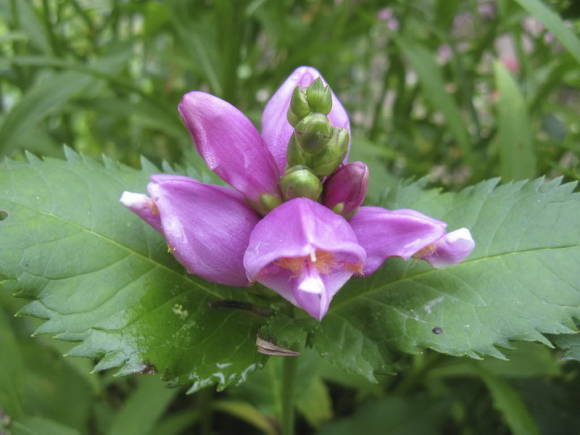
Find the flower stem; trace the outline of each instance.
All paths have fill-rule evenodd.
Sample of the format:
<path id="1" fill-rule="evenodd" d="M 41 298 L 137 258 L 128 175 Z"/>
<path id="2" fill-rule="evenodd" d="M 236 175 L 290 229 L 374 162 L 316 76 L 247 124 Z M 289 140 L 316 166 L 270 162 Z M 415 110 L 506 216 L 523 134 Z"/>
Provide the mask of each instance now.
<path id="1" fill-rule="evenodd" d="M 281 403 L 282 407 L 281 418 L 281 423 L 282 435 L 293 435 L 294 431 L 295 411 L 294 413 L 295 385 L 295 378 L 298 362 L 298 357 L 283 357 L 283 367 L 281 395 Z"/>

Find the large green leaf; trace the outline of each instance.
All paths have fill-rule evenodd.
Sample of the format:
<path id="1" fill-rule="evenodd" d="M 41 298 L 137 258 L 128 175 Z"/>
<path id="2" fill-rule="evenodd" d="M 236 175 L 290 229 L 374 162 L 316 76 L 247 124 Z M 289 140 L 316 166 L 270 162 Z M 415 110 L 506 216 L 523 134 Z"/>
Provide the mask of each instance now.
<path id="1" fill-rule="evenodd" d="M 61 339 L 82 341 L 70 354 L 98 358 L 97 370 L 119 367 L 121 373 L 158 371 L 175 383 L 193 383 L 193 390 L 215 382 L 221 387 L 242 381 L 261 361 L 254 347 L 255 335 L 264 322 L 250 312 L 220 308 L 210 302 L 225 298 L 245 300 L 248 290 L 218 286 L 186 274 L 168 253 L 162 237 L 117 203 L 122 190 L 143 191 L 153 167 L 138 171 L 107 161 L 102 164 L 68 152 L 68 161 L 31 159 L 27 162 L 4 162 L 0 172 L 0 241 L 0 274 L 6 281 L 2 284 L 33 300 L 21 312 L 46 319 L 37 332 L 53 335 Z M 392 208 L 413 208 L 449 222 L 451 229 L 466 225 L 473 233 L 478 246 L 467 262 L 439 271 L 424 263 L 393 260 L 370 278 L 352 280 L 337 296 L 326 319 L 319 325 L 311 320 L 296 323 L 291 330 L 304 328 L 318 352 L 348 371 L 362 375 L 371 381 L 393 372 L 393 353 L 418 352 L 425 347 L 453 355 L 504 357 L 497 348 L 517 339 L 548 343 L 543 333 L 559 334 L 574 332 L 574 319 L 580 316 L 580 282 L 576 272 L 580 257 L 579 195 L 573 193 L 574 185 L 538 180 L 497 186 L 497 181 L 488 181 L 455 194 L 422 189 L 420 185 L 401 186 L 386 195 L 382 205 Z"/>
<path id="2" fill-rule="evenodd" d="M 46 319 L 37 331 L 38 334 L 49 334 L 61 339 L 82 341 L 69 354 L 100 359 L 95 370 L 119 367 L 121 373 L 158 371 L 174 383 L 191 383 L 193 390 L 215 382 L 221 387 L 242 381 L 260 361 L 254 345 L 259 319 L 247 312 L 213 307 L 210 303 L 223 298 L 244 299 L 247 289 L 225 288 L 185 274 L 182 267 L 169 255 L 162 237 L 118 203 L 122 190 L 144 191 L 149 173 L 156 170 L 149 163 L 147 171 L 136 171 L 108 161 L 102 164 L 69 152 L 67 161 L 48 159 L 43 161 L 30 157 L 28 162 L 6 161 L 0 165 L 0 210 L 4 211 L 0 226 L 0 275 L 9 279 L 2 285 L 34 300 L 24 307 L 22 313 Z"/>
<path id="3" fill-rule="evenodd" d="M 537 341 L 549 344 L 543 333 L 559 334 L 572 332 L 575 328 L 573 319 L 580 317 L 580 276 L 578 272 L 580 261 L 580 195 L 573 192 L 575 184 L 560 184 L 560 180 L 545 181 L 541 179 L 530 182 L 518 182 L 496 187 L 497 181 L 487 181 L 456 194 L 422 190 L 415 185 L 400 187 L 387 195 L 383 205 L 389 208 L 413 208 L 448 222 L 450 230 L 465 226 L 471 229 L 477 245 L 471 256 L 461 264 L 445 269 L 434 269 L 420 261 L 405 262 L 392 259 L 369 279 L 354 279 L 337 295 L 315 338 L 315 345 L 320 353 L 345 368 L 362 374 L 371 379 L 387 369 L 393 358 L 393 351 L 418 352 L 426 348 L 457 356 L 466 355 L 478 358 L 485 355 L 504 357 L 497 346 L 508 346 L 511 340 Z"/>

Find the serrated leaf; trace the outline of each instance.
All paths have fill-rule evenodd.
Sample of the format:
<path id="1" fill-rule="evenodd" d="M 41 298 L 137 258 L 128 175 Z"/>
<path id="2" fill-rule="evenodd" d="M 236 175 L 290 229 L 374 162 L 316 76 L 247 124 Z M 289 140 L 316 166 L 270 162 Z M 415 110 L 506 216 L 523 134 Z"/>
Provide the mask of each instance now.
<path id="1" fill-rule="evenodd" d="M 575 360 L 580 361 L 580 334 L 568 334 L 564 335 L 561 335 L 554 338 L 554 341 L 557 346 L 565 351 L 564 356 L 567 359 L 571 359 Z"/>
<path id="2" fill-rule="evenodd" d="M 392 259 L 375 274 L 367 279 L 355 279 L 339 292 L 313 341 L 319 352 L 340 366 L 363 375 L 371 380 L 391 362 L 393 352 L 418 352 L 426 348 L 457 356 L 504 356 L 497 346 L 507 346 L 511 340 L 537 341 L 550 345 L 544 334 L 570 333 L 576 328 L 572 319 L 580 317 L 580 277 L 577 272 L 580 261 L 580 195 L 573 192 L 575 184 L 560 184 L 560 180 L 510 183 L 496 188 L 497 180 L 484 182 L 456 194 L 422 190 L 415 185 L 399 187 L 388 194 L 383 205 L 391 209 L 412 208 L 448 222 L 450 230 L 465 226 L 471 230 L 477 245 L 471 256 L 461 264 L 445 269 L 434 269 L 424 262 Z"/>
<path id="3" fill-rule="evenodd" d="M 244 299 L 247 291 L 243 289 L 221 287 L 185 273 L 182 267 L 168 253 L 162 237 L 118 203 L 122 190 L 145 191 L 149 174 L 109 162 L 104 165 L 68 150 L 67 161 L 53 160 L 21 162 L 7 161 L 0 165 L 0 209 L 8 214 L 0 223 L 0 274 L 11 279 L 3 285 L 33 300 L 21 312 L 46 319 L 36 332 L 82 341 L 69 355 L 102 359 L 96 369 L 119 367 L 119 374 L 157 371 L 172 382 L 193 384 L 192 391 L 215 382 L 221 387 L 239 382 L 261 361 L 254 344 L 260 321 L 252 313 L 210 307 L 209 303 L 221 298 Z"/>
<path id="4" fill-rule="evenodd" d="M 508 360 L 492 359 L 486 359 L 482 361 L 462 358 L 450 358 L 429 372 L 429 377 L 453 376 L 451 377 L 479 376 L 481 370 L 501 378 L 520 379 L 539 377 L 554 377 L 561 374 L 561 364 L 554 352 L 541 344 L 525 342 L 517 343 L 517 349 L 509 350 L 504 352 Z"/>

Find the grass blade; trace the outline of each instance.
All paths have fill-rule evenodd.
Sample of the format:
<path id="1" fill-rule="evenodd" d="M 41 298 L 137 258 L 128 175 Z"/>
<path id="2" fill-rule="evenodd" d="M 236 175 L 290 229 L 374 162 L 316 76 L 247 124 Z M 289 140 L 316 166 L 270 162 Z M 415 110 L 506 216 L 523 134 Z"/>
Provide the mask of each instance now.
<path id="1" fill-rule="evenodd" d="M 527 108 L 524 98 L 519 89 L 517 84 L 508 71 L 501 63 L 497 62 L 494 66 L 496 85 L 500 95 L 498 106 L 498 132 L 496 138 L 496 143 L 499 147 L 500 163 L 500 174 L 504 180 L 531 178 L 535 175 L 537 158 L 533 141 L 531 125 L 529 120 Z"/>

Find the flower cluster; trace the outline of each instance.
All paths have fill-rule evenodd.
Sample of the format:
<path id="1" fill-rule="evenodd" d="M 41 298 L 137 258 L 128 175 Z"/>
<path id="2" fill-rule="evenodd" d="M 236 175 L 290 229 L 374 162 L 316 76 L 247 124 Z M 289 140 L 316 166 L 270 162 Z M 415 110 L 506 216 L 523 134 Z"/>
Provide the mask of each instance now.
<path id="1" fill-rule="evenodd" d="M 435 267 L 442 267 L 462 261 L 473 249 L 474 243 L 468 230 L 464 228 L 447 233 L 445 223 L 412 210 L 387 210 L 382 208 L 361 206 L 365 198 L 369 174 L 367 166 L 361 162 L 347 163 L 350 144 L 350 127 L 348 114 L 316 69 L 301 66 L 293 72 L 267 103 L 262 118 L 262 134 L 258 132 L 249 119 L 229 103 L 207 93 L 195 91 L 185 95 L 179 106 L 179 111 L 194 140 L 197 150 L 210 168 L 233 188 L 206 184 L 187 177 L 163 174 L 153 175 L 147 188 L 149 195 L 124 192 L 120 201 L 163 235 L 176 259 L 191 273 L 220 284 L 244 287 L 258 281 L 319 320 L 326 314 L 333 296 L 354 275 L 368 275 L 374 273 L 388 257 L 419 258 L 428 261 Z"/>

